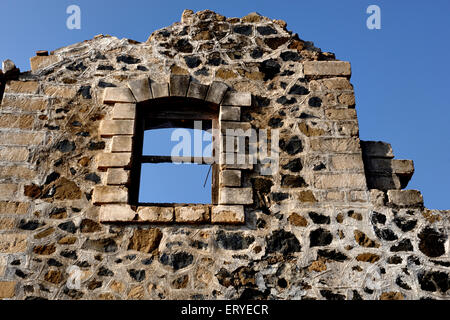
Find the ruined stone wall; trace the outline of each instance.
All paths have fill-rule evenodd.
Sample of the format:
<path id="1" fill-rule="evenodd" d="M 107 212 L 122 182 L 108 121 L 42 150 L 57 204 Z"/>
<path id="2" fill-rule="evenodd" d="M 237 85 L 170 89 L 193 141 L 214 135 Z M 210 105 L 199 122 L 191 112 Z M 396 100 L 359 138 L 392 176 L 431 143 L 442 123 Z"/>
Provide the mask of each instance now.
<path id="1" fill-rule="evenodd" d="M 31 58 L 32 71 L 0 75 L 5 86 L 0 111 L 0 298 L 31 299 L 313 299 L 449 299 L 449 212 L 425 209 L 420 191 L 404 190 L 414 170 L 411 160 L 396 160 L 388 143 L 360 141 L 349 63 L 336 60 L 334 54 L 322 52 L 286 29 L 286 23 L 252 14 L 242 18 L 227 18 L 210 11 L 193 12 L 186 10 L 181 22 L 153 33 L 145 43 L 101 35 L 93 39 Z M 226 84 L 218 102 L 225 106 L 227 98 L 240 115 L 240 126 L 280 131 L 280 169 L 275 175 L 261 175 L 261 165 L 242 169 L 240 187 L 248 191 L 246 199 L 226 198 L 244 209 L 244 220 L 234 219 L 231 224 L 214 223 L 214 206 L 203 212 L 201 220 L 182 221 L 177 217 L 147 219 L 138 214 L 139 208 L 128 204 L 127 195 L 109 193 L 108 184 L 109 167 L 127 172 L 132 163 L 113 162 L 124 155 L 113 150 L 111 135 L 104 134 L 106 121 L 114 121 L 117 103 L 139 104 L 133 80 L 149 81 L 148 94 L 155 96 L 153 83 L 167 88 L 167 96 L 173 95 L 176 76 L 189 76 L 184 88 L 201 87 L 210 92 L 218 85 Z M 82 270 L 81 287 L 75 290 L 66 285 L 73 265 Z M 124 208 L 133 212 L 119 223 L 101 219 L 101 209 L 108 217 L 121 215 Z M 228 98 L 250 93 L 251 104 Z M 98 165 L 105 153 L 115 159 L 108 165 Z M 231 192 L 222 183 L 219 192 Z"/>

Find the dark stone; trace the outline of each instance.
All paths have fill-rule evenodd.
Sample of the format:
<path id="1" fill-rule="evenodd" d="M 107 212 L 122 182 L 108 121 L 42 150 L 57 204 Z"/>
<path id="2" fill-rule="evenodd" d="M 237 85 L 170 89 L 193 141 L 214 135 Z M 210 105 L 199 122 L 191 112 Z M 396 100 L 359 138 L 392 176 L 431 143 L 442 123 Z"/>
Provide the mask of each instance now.
<path id="1" fill-rule="evenodd" d="M 180 39 L 175 43 L 174 48 L 178 51 L 184 53 L 192 53 L 193 49 L 193 47 L 188 40 L 184 39 Z"/>
<path id="2" fill-rule="evenodd" d="M 313 97 L 309 99 L 308 104 L 311 107 L 321 107 L 322 103 L 322 99 L 321 99 L 318 97 Z"/>
<path id="3" fill-rule="evenodd" d="M 116 57 L 116 61 L 119 63 L 122 62 L 128 64 L 136 64 L 140 62 L 140 59 L 134 57 L 129 55 L 121 55 Z"/>
<path id="4" fill-rule="evenodd" d="M 295 72 L 291 70 L 285 70 L 279 75 L 282 76 L 290 76 L 294 74 L 295 74 Z"/>
<path id="5" fill-rule="evenodd" d="M 268 125 L 272 128 L 279 128 L 283 126 L 283 122 L 281 118 L 271 118 L 268 123 Z"/>
<path id="6" fill-rule="evenodd" d="M 412 289 L 407 283 L 402 280 L 401 276 L 398 276 L 395 283 L 401 288 L 406 290 L 410 290 Z"/>
<path id="7" fill-rule="evenodd" d="M 289 194 L 287 193 L 271 193 L 271 197 L 273 201 L 278 202 L 282 201 L 289 198 Z"/>
<path id="8" fill-rule="evenodd" d="M 102 229 L 100 224 L 92 220 L 88 219 L 83 219 L 80 225 L 80 229 L 81 233 L 91 233 L 99 231 L 103 230 Z"/>
<path id="9" fill-rule="evenodd" d="M 322 228 L 318 228 L 318 229 L 311 231 L 309 236 L 310 240 L 310 247 L 320 246 L 324 246 L 328 245 L 332 242 L 333 238 L 332 234 L 329 231 Z"/>
<path id="10" fill-rule="evenodd" d="M 193 256 L 190 254 L 186 252 L 177 252 L 179 253 L 169 254 L 163 253 L 160 258 L 160 261 L 162 264 L 171 266 L 175 271 L 186 267 L 191 264 L 192 264 L 193 260 Z"/>
<path id="11" fill-rule="evenodd" d="M 253 49 L 251 53 L 250 54 L 250 55 L 253 59 L 257 59 L 262 57 L 264 52 L 261 48 L 258 47 L 258 48 Z"/>
<path id="12" fill-rule="evenodd" d="M 199 75 L 208 76 L 209 74 L 208 69 L 204 67 L 200 69 L 195 71 L 194 73 L 195 75 Z"/>
<path id="13" fill-rule="evenodd" d="M 216 240 L 219 247 L 228 250 L 238 250 L 247 249 L 256 239 L 252 236 L 244 236 L 241 232 L 233 233 L 226 233 L 222 230 L 217 233 Z"/>
<path id="14" fill-rule="evenodd" d="M 298 153 L 303 151 L 302 141 L 301 140 L 298 136 L 294 136 L 286 142 L 284 139 L 280 140 L 279 145 L 279 147 L 290 155 L 294 155 Z"/>
<path id="15" fill-rule="evenodd" d="M 265 228 L 266 224 L 267 224 L 265 220 L 260 218 L 258 220 L 257 218 L 256 224 L 257 228 L 261 229 Z"/>
<path id="16" fill-rule="evenodd" d="M 84 294 L 84 293 L 75 289 L 70 289 L 66 287 L 65 286 L 63 290 L 64 294 L 65 294 L 71 298 L 77 300 L 82 298 Z"/>
<path id="17" fill-rule="evenodd" d="M 390 264 L 398 264 L 402 263 L 403 259 L 401 257 L 394 255 L 396 256 L 392 256 L 387 259 L 387 263 Z"/>
<path id="18" fill-rule="evenodd" d="M 72 250 L 64 249 L 66 250 L 61 251 L 60 254 L 61 256 L 69 259 L 76 260 L 78 257 L 76 251 Z"/>
<path id="19" fill-rule="evenodd" d="M 75 150 L 75 143 L 66 139 L 65 140 L 58 142 L 55 147 L 58 150 L 64 153 L 70 152 Z"/>
<path id="20" fill-rule="evenodd" d="M 111 83 L 100 80 L 98 83 L 98 87 L 102 88 L 111 87 L 115 87 L 117 86 Z"/>
<path id="21" fill-rule="evenodd" d="M 390 251 L 393 252 L 409 251 L 413 251 L 413 246 L 410 240 L 408 239 L 402 239 L 398 244 L 391 246 Z"/>
<path id="22" fill-rule="evenodd" d="M 362 296 L 361 296 L 357 290 L 353 290 L 353 295 L 352 300 L 363 300 Z"/>
<path id="23" fill-rule="evenodd" d="M 185 56 L 184 58 L 186 65 L 190 68 L 194 68 L 198 67 L 201 63 L 201 59 L 199 57 L 195 56 Z"/>
<path id="24" fill-rule="evenodd" d="M 273 185 L 273 181 L 269 179 L 261 178 L 252 178 L 252 181 L 253 187 L 255 190 L 256 191 L 264 194 L 268 194 L 270 192 L 271 188 Z"/>
<path id="25" fill-rule="evenodd" d="M 286 96 L 283 96 L 279 98 L 275 101 L 278 103 L 284 105 L 290 105 L 295 103 L 298 101 L 294 98 L 289 99 L 288 100 Z"/>
<path id="26" fill-rule="evenodd" d="M 418 274 L 418 280 L 421 286 L 421 289 L 430 292 L 434 292 L 438 291 L 444 294 L 447 292 L 450 286 L 450 281 L 449 276 L 447 273 L 439 271 L 423 271 Z"/>
<path id="27" fill-rule="evenodd" d="M 264 81 L 270 80 L 272 79 L 280 72 L 281 68 L 280 64 L 275 60 L 273 59 L 269 59 L 260 63 L 259 70 L 260 72 L 264 73 Z"/>
<path id="28" fill-rule="evenodd" d="M 131 278 L 138 282 L 143 282 L 141 281 L 145 280 L 145 270 L 143 270 L 129 269 L 128 272 Z"/>
<path id="29" fill-rule="evenodd" d="M 60 176 L 60 174 L 56 172 L 53 172 L 47 176 L 45 181 L 44 184 L 47 184 L 45 185 L 52 183 L 52 182 L 57 180 Z"/>
<path id="30" fill-rule="evenodd" d="M 18 269 L 15 270 L 15 275 L 23 279 L 25 279 L 28 275 L 23 272 L 22 270 Z"/>
<path id="31" fill-rule="evenodd" d="M 330 217 L 325 215 L 320 214 L 315 212 L 309 212 L 308 214 L 310 218 L 311 218 L 314 223 L 319 224 L 330 224 Z"/>
<path id="32" fill-rule="evenodd" d="M 302 59 L 301 55 L 294 51 L 288 51 L 281 53 L 281 55 L 280 56 L 283 61 L 298 61 Z"/>
<path id="33" fill-rule="evenodd" d="M 266 300 L 270 293 L 270 291 L 271 290 L 267 289 L 263 292 L 260 291 L 253 288 L 245 288 L 242 293 L 238 299 L 239 300 L 245 301 L 252 300 Z"/>
<path id="34" fill-rule="evenodd" d="M 19 260 L 15 260 L 11 262 L 10 265 L 15 266 L 17 266 L 21 264 L 21 261 Z"/>
<path id="35" fill-rule="evenodd" d="M 450 267 L 450 261 L 443 261 L 431 260 L 431 262 L 437 265 L 445 267 Z"/>
<path id="36" fill-rule="evenodd" d="M 92 266 L 86 261 L 80 261 L 82 262 L 77 262 L 75 265 L 81 268 L 89 268 Z"/>
<path id="37" fill-rule="evenodd" d="M 288 282 L 283 278 L 279 279 L 278 278 L 277 284 L 280 288 L 285 289 L 283 288 L 287 288 L 288 284 Z"/>
<path id="38" fill-rule="evenodd" d="M 292 172 L 300 172 L 303 168 L 302 163 L 300 158 L 298 158 L 293 160 L 292 160 L 288 163 L 282 167 L 283 169 L 288 170 Z"/>
<path id="39" fill-rule="evenodd" d="M 71 124 L 72 126 L 77 127 L 81 127 L 82 126 L 81 122 L 77 121 L 73 121 Z"/>
<path id="40" fill-rule="evenodd" d="M 142 71 L 148 71 L 148 68 L 144 67 L 146 66 L 139 65 L 138 67 L 137 65 L 137 70 Z"/>
<path id="41" fill-rule="evenodd" d="M 445 254 L 445 244 L 447 237 L 442 230 L 437 231 L 429 227 L 424 228 L 418 235 L 420 240 L 419 247 L 420 251 L 429 257 L 438 257 Z"/>
<path id="42" fill-rule="evenodd" d="M 74 175 L 78 172 L 73 168 L 70 168 L 69 170 L 72 175 Z"/>
<path id="43" fill-rule="evenodd" d="M 259 34 L 264 36 L 269 35 L 277 34 L 277 31 L 273 28 L 269 26 L 260 26 L 256 28 Z"/>
<path id="44" fill-rule="evenodd" d="M 269 106 L 271 101 L 268 97 L 257 96 L 258 95 L 254 96 L 254 100 L 257 107 L 265 107 Z"/>
<path id="45" fill-rule="evenodd" d="M 140 262 L 144 265 L 150 265 L 153 261 L 154 260 L 153 256 L 151 257 L 143 260 Z"/>
<path id="46" fill-rule="evenodd" d="M 380 239 L 388 241 L 394 241 L 398 239 L 397 235 L 390 229 L 384 228 L 386 229 L 380 229 L 374 226 L 374 230 L 377 237 Z"/>
<path id="47" fill-rule="evenodd" d="M 81 249 L 94 250 L 100 252 L 110 253 L 111 252 L 116 252 L 118 248 L 116 242 L 111 238 L 105 238 L 107 239 L 103 239 L 93 240 L 89 239 L 84 242 Z"/>
<path id="48" fill-rule="evenodd" d="M 319 171 L 325 169 L 326 169 L 326 165 L 323 163 L 319 163 L 321 164 L 316 165 L 313 167 L 313 171 Z"/>
<path id="49" fill-rule="evenodd" d="M 208 57 L 206 64 L 214 66 L 218 66 L 222 63 L 222 59 L 220 53 L 218 52 L 212 52 Z"/>
<path id="50" fill-rule="evenodd" d="M 233 27 L 233 32 L 237 33 L 242 35 L 249 36 L 252 34 L 252 26 L 250 25 L 237 25 Z"/>
<path id="51" fill-rule="evenodd" d="M 192 240 L 191 246 L 194 248 L 201 250 L 206 250 L 208 247 L 208 243 L 196 240 L 194 240 L 193 242 Z"/>
<path id="52" fill-rule="evenodd" d="M 101 287 L 102 286 L 102 282 L 100 281 L 98 281 L 94 279 L 90 281 L 87 287 L 88 287 L 89 290 L 94 290 Z"/>
<path id="53" fill-rule="evenodd" d="M 287 175 L 283 175 L 281 181 L 281 185 L 282 187 L 297 188 L 306 187 L 307 185 L 303 178 L 301 176 Z"/>
<path id="54" fill-rule="evenodd" d="M 385 215 L 374 211 L 371 217 L 371 220 L 372 224 L 383 224 L 383 226 L 386 222 L 386 217 Z"/>
<path id="55" fill-rule="evenodd" d="M 409 256 L 407 259 L 407 263 L 410 265 L 414 264 L 416 265 L 420 265 L 421 263 L 420 264 L 420 259 L 418 257 L 414 256 Z"/>
<path id="56" fill-rule="evenodd" d="M 320 294 L 327 300 L 345 300 L 346 298 L 345 296 L 340 294 L 334 293 L 332 291 L 328 290 L 320 290 Z"/>
<path id="57" fill-rule="evenodd" d="M 87 68 L 82 62 L 76 63 L 78 62 L 73 62 L 73 63 L 65 67 L 69 70 L 72 71 L 83 71 L 87 69 Z"/>
<path id="58" fill-rule="evenodd" d="M 303 86 L 297 85 L 293 85 L 288 93 L 288 94 L 299 95 L 305 95 L 309 94 L 309 90 L 307 89 Z"/>
<path id="59" fill-rule="evenodd" d="M 85 175 L 85 180 L 87 181 L 91 181 L 95 183 L 96 184 L 98 184 L 101 180 L 101 179 L 97 174 L 93 173 L 90 173 Z"/>
<path id="60" fill-rule="evenodd" d="M 301 251 L 300 243 L 293 233 L 285 231 L 281 229 L 275 231 L 269 236 L 266 237 L 267 248 L 266 249 L 266 253 L 280 253 L 284 255 L 292 254 L 292 253 Z"/>
<path id="61" fill-rule="evenodd" d="M 413 230 L 417 224 L 417 220 L 408 220 L 404 218 L 398 217 L 397 217 L 393 220 L 399 229 L 400 229 L 404 232 L 407 232 Z"/>
<path id="62" fill-rule="evenodd" d="M 300 119 L 312 119 L 317 118 L 316 116 L 302 112 L 298 117 Z"/>
<path id="63" fill-rule="evenodd" d="M 323 250 L 319 249 L 318 252 L 318 256 L 322 257 L 328 260 L 339 261 L 337 262 L 342 262 L 348 259 L 348 257 L 344 254 L 338 251 L 334 250 Z"/>
<path id="64" fill-rule="evenodd" d="M 114 70 L 114 67 L 110 65 L 99 65 L 97 68 L 97 70 Z"/>
<path id="65" fill-rule="evenodd" d="M 28 230 L 30 231 L 35 230 L 40 227 L 44 225 L 45 224 L 35 220 L 25 220 L 23 219 L 19 221 L 18 227 L 19 229 L 24 230 Z"/>
<path id="66" fill-rule="evenodd" d="M 94 141 L 90 141 L 88 147 L 89 150 L 103 150 L 105 147 L 105 142 L 103 141 L 98 141 L 100 142 Z"/>
<path id="67" fill-rule="evenodd" d="M 75 233 L 77 228 L 73 222 L 74 221 L 67 221 L 69 222 L 65 222 L 58 225 L 58 228 L 65 231 L 73 234 Z"/>

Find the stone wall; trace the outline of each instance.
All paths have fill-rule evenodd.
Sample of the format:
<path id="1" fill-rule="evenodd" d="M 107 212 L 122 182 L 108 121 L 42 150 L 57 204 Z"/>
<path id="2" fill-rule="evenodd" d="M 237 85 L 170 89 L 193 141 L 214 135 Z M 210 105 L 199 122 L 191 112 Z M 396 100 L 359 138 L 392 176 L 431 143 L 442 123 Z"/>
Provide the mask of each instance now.
<path id="1" fill-rule="evenodd" d="M 207 10 L 195 13 L 185 10 L 181 22 L 153 33 L 145 43 L 101 35 L 89 40 L 31 58 L 31 71 L 0 74 L 5 90 L 1 96 L 0 135 L 0 298 L 13 299 L 349 299 L 449 299 L 449 211 L 426 210 L 419 190 L 404 190 L 415 169 L 411 161 L 395 159 L 390 144 L 360 141 L 349 62 L 337 61 L 334 54 L 322 51 L 286 29 L 286 22 L 252 14 L 239 18 L 228 18 Z M 204 86 L 209 91 L 217 83 L 227 85 L 217 104 L 226 105 L 225 95 L 250 94 L 251 104 L 235 103 L 241 122 L 253 128 L 280 130 L 280 169 L 275 175 L 261 175 L 261 165 L 241 169 L 241 187 L 249 191 L 241 202 L 244 216 L 243 224 L 225 225 L 208 218 L 200 224 L 171 218 L 155 223 L 132 214 L 126 219 L 102 220 L 100 215 L 105 203 L 95 200 L 96 192 L 108 184 L 108 169 L 98 164 L 102 153 L 122 158 L 113 148 L 113 139 L 102 131 L 106 122 L 113 120 L 117 103 L 140 104 L 129 84 L 136 80 L 168 85 L 167 97 L 174 93 L 173 78 L 182 74 L 188 86 Z M 119 193 L 106 196 L 117 206 L 109 214 L 119 214 L 123 208 L 140 212 Z M 77 290 L 67 285 L 75 266 L 81 270 L 81 285 Z M 129 102 L 112 99 L 111 93 L 128 91 Z M 129 163 L 113 166 L 125 171 L 134 163 L 130 158 Z M 223 185 L 219 192 L 228 192 Z"/>

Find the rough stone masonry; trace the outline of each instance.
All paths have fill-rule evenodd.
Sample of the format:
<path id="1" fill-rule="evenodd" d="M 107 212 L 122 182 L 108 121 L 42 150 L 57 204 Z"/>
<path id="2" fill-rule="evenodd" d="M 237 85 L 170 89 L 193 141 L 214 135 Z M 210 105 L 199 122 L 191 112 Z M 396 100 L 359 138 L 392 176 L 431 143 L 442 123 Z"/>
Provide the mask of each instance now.
<path id="1" fill-rule="evenodd" d="M 20 72 L 11 61 L 4 61 L 0 82 L 0 299 L 325 299 L 329 300 L 388 299 L 449 299 L 449 212 L 425 209 L 420 191 L 405 189 L 414 171 L 412 160 L 395 160 L 391 146 L 385 142 L 360 141 L 350 65 L 319 49 L 286 29 L 286 22 L 252 14 L 239 18 L 228 18 L 208 10 L 197 12 L 185 9 L 180 22 L 154 32 L 145 43 L 104 35 L 50 52 L 40 51 L 31 60 L 31 71 Z M 218 202 L 210 205 L 138 206 L 129 199 L 134 181 L 130 174 L 134 159 L 136 109 L 156 106 L 162 101 L 200 101 L 216 108 L 219 126 L 279 130 L 280 165 L 276 175 L 261 175 L 261 165 L 221 166 L 218 170 Z M 80 286 L 74 289 L 69 283 L 74 269 L 79 270 Z"/>

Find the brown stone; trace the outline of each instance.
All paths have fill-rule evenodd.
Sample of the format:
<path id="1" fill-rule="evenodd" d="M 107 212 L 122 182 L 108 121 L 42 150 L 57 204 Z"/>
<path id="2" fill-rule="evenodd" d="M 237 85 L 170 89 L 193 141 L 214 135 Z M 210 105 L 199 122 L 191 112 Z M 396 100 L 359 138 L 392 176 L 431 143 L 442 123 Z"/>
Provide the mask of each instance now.
<path id="1" fill-rule="evenodd" d="M 163 235 L 161 231 L 156 228 L 146 230 L 142 229 L 138 229 L 134 231 L 133 235 L 130 239 L 128 250 L 132 250 L 139 251 L 145 253 L 150 253 L 158 249 L 161 240 Z"/>
<path id="2" fill-rule="evenodd" d="M 41 239 L 46 237 L 52 234 L 55 230 L 53 227 L 51 227 L 45 230 L 40 232 L 33 237 L 36 239 Z"/>
<path id="3" fill-rule="evenodd" d="M 0 299 L 11 298 L 13 298 L 15 295 L 15 289 L 17 282 L 13 281 L 9 281 L 11 282 L 0 282 Z"/>
<path id="4" fill-rule="evenodd" d="M 313 203 L 317 202 L 317 200 L 314 195 L 314 193 L 310 190 L 306 190 L 308 191 L 300 191 L 298 195 L 298 200 L 300 200 L 302 202 L 306 202 Z"/>
<path id="5" fill-rule="evenodd" d="M 355 230 L 354 232 L 354 236 L 356 241 L 360 246 L 367 247 L 377 248 L 380 246 L 376 241 L 372 240 L 364 233 L 358 230 Z"/>
<path id="6" fill-rule="evenodd" d="M 63 276 L 61 272 L 57 270 L 49 270 L 44 276 L 44 280 L 54 284 L 58 284 L 63 280 Z"/>
<path id="7" fill-rule="evenodd" d="M 317 272 L 321 272 L 327 270 L 327 267 L 325 263 L 321 260 L 316 260 L 318 261 L 313 261 L 311 265 L 308 268 L 308 269 L 311 273 L 313 271 Z"/>
<path id="8" fill-rule="evenodd" d="M 380 260 L 380 256 L 376 254 L 370 253 L 361 253 L 363 254 L 359 254 L 356 258 L 357 261 L 365 262 L 374 263 Z"/>
<path id="9" fill-rule="evenodd" d="M 56 250 L 56 247 L 54 243 L 50 244 L 42 245 L 38 245 L 33 248 L 33 252 L 36 254 L 41 255 L 49 255 L 53 254 Z"/>
<path id="10" fill-rule="evenodd" d="M 65 245 L 71 245 L 75 243 L 76 243 L 77 238 L 71 236 L 67 236 L 65 237 L 64 237 L 59 240 L 58 239 L 58 244 Z"/>
<path id="11" fill-rule="evenodd" d="M 27 235 L 25 234 L 0 234 L 0 253 L 16 253 L 23 252 L 26 250 L 27 246 Z"/>
<path id="12" fill-rule="evenodd" d="M 404 297 L 402 293 L 400 292 L 385 292 L 380 295 L 380 300 L 404 300 Z"/>
<path id="13" fill-rule="evenodd" d="M 307 219 L 300 215 L 296 213 L 292 213 L 289 217 L 288 219 L 290 223 L 296 226 L 305 227 L 309 224 L 308 223 Z"/>
<path id="14" fill-rule="evenodd" d="M 307 123 L 302 122 L 299 124 L 299 128 L 302 133 L 308 137 L 319 136 L 321 136 L 325 134 L 325 130 L 318 128 L 311 127 L 306 124 Z"/>
<path id="15" fill-rule="evenodd" d="M 184 275 L 172 281 L 172 287 L 175 289 L 183 289 L 187 287 L 189 281 L 189 277 L 188 275 Z"/>
<path id="16" fill-rule="evenodd" d="M 145 294 L 145 290 L 144 287 L 140 286 L 139 286 L 132 288 L 129 292 L 127 298 L 133 300 L 140 300 L 144 299 Z"/>
<path id="17" fill-rule="evenodd" d="M 8 81 L 5 89 L 5 93 L 19 93 L 34 94 L 38 93 L 39 85 L 39 83 L 35 81 Z"/>

